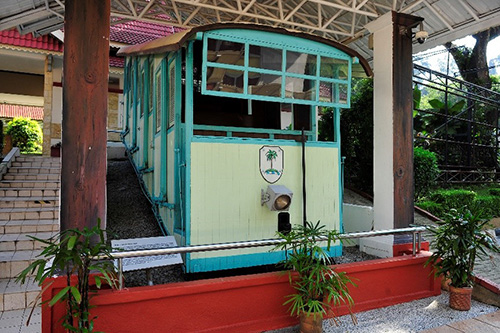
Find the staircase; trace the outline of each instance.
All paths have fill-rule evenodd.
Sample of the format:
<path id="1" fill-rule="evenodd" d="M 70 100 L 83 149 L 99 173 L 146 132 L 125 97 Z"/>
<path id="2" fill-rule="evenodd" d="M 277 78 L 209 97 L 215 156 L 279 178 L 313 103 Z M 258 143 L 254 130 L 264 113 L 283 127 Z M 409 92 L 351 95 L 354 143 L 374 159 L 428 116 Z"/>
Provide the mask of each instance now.
<path id="1" fill-rule="evenodd" d="M 7 311 L 28 308 L 38 294 L 40 289 L 31 277 L 27 283 L 21 285 L 15 282 L 15 276 L 35 260 L 37 255 L 41 253 L 43 244 L 28 237 L 29 235 L 42 239 L 48 239 L 57 233 L 59 229 L 59 199 L 60 177 L 60 158 L 25 156 L 18 156 L 12 161 L 8 171 L 0 182 L 0 311 Z"/>

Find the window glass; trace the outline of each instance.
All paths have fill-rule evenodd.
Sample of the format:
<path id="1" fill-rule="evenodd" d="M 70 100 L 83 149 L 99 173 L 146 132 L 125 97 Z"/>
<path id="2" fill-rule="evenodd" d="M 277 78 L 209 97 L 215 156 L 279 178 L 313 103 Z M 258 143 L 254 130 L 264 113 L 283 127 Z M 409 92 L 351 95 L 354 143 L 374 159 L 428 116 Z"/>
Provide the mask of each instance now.
<path id="1" fill-rule="evenodd" d="M 249 50 L 250 50 L 249 59 L 249 65 L 250 67 L 266 69 L 271 70 L 282 71 L 282 50 L 265 47 L 258 46 L 254 45 L 250 45 Z"/>
<path id="2" fill-rule="evenodd" d="M 156 72 L 156 86 L 155 84 L 156 92 L 156 132 L 159 132 L 161 128 L 161 115 L 162 103 L 161 90 L 162 92 L 161 85 L 161 71 Z"/>
<path id="3" fill-rule="evenodd" d="M 144 70 L 142 70 L 140 76 L 139 87 L 138 98 L 139 104 L 138 106 L 140 110 L 140 116 L 142 117 L 144 113 L 144 107 L 142 104 L 144 94 L 145 78 L 145 74 Z"/>
<path id="4" fill-rule="evenodd" d="M 332 103 L 335 102 L 335 98 L 333 94 L 334 92 L 334 83 L 330 82 L 321 81 L 320 83 L 319 96 L 319 101 L 322 102 L 328 102 Z"/>
<path id="5" fill-rule="evenodd" d="M 292 51 L 287 51 L 286 56 L 286 71 L 292 73 L 302 74 L 309 75 L 316 75 L 317 56 L 309 54 L 296 52 Z"/>
<path id="6" fill-rule="evenodd" d="M 149 107 L 149 111 L 151 114 L 153 107 L 153 94 L 154 74 L 154 63 L 153 59 L 150 59 L 150 63 L 148 75 L 149 82 L 148 83 L 149 94 L 148 103 Z"/>
<path id="7" fill-rule="evenodd" d="M 207 60 L 211 62 L 215 62 L 225 64 L 235 65 L 239 65 L 244 66 L 245 52 L 244 44 L 235 42 L 219 40 L 212 39 L 208 39 Z"/>
<path id="8" fill-rule="evenodd" d="M 283 103 L 281 104 L 280 105 L 280 129 L 285 130 L 293 130 L 293 104 L 287 103 Z"/>
<path id="9" fill-rule="evenodd" d="M 172 62 L 169 72 L 169 79 L 170 77 L 169 84 L 169 120 L 168 118 L 169 127 L 173 125 L 174 124 L 175 108 L 175 81 L 176 83 L 175 76 L 175 62 Z"/>
<path id="10" fill-rule="evenodd" d="M 348 80 L 348 71 L 349 69 L 347 60 L 337 59 L 326 57 L 321 57 L 320 76 L 323 77 L 339 79 Z"/>
<path id="11" fill-rule="evenodd" d="M 315 100 L 316 96 L 315 81 L 313 80 L 291 77 L 286 77 L 285 97 L 289 98 L 305 100 Z"/>
<path id="12" fill-rule="evenodd" d="M 273 75 L 260 73 L 256 72 L 248 72 L 248 93 L 252 95 L 270 96 L 279 97 L 281 96 L 281 76 L 277 75 Z"/>
<path id="13" fill-rule="evenodd" d="M 133 64 L 132 64 L 130 73 L 130 78 L 131 78 L 129 82 L 130 87 L 129 92 L 129 100 L 128 98 L 129 104 L 129 109 L 131 109 L 133 104 L 134 94 L 135 76 L 134 78 L 135 73 L 133 72 L 135 72 Z"/>
<path id="14" fill-rule="evenodd" d="M 347 104 L 348 102 L 348 85 L 346 84 L 338 84 L 339 88 L 339 103 L 343 104 Z"/>
<path id="15" fill-rule="evenodd" d="M 207 69 L 206 89 L 211 90 L 225 92 L 232 92 L 243 93 L 243 87 L 244 71 L 224 69 L 222 68 L 209 67 Z"/>

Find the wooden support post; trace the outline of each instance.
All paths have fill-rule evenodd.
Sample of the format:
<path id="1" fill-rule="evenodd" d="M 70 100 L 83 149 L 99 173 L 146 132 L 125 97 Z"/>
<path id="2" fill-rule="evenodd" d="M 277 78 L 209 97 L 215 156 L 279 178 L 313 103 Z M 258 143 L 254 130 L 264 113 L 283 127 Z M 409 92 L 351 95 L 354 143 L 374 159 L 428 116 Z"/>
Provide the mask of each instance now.
<path id="1" fill-rule="evenodd" d="M 401 13 L 393 13 L 393 79 L 393 144 L 394 204 L 394 228 L 402 228 L 407 227 L 414 222 L 414 181 L 413 158 L 413 89 L 412 34 L 412 28 L 419 24 L 423 18 Z"/>
<path id="2" fill-rule="evenodd" d="M 109 61 L 110 0 L 65 0 L 65 32 L 64 55 L 63 88 L 62 152 L 61 191 L 61 230 L 94 226 L 100 218 L 104 228 L 106 217 L 106 182 L 107 100 Z"/>

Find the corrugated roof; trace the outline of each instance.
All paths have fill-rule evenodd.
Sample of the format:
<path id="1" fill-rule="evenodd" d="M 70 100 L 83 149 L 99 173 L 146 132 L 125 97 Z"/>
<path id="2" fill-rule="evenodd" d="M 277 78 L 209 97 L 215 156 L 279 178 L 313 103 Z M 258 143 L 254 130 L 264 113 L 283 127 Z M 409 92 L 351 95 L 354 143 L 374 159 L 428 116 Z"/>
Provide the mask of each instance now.
<path id="1" fill-rule="evenodd" d="M 117 23 L 113 23 L 110 27 L 110 41 L 132 45 L 142 43 L 173 34 L 183 30 L 182 28 L 153 23 L 138 21 L 127 21 L 129 22 Z"/>
<path id="2" fill-rule="evenodd" d="M 36 120 L 43 120 L 44 115 L 44 111 L 43 107 L 31 106 L 11 104 L 0 104 L 0 118 L 8 118 L 21 117 L 30 118 Z"/>
<path id="3" fill-rule="evenodd" d="M 414 44 L 413 52 L 419 52 L 500 24 L 500 0 L 494 0 L 314 0 L 270 0 L 266 1 L 234 0 L 193 1 L 181 0 L 158 1 L 144 0 L 111 0 L 111 23 L 135 25 L 126 22 L 142 21 L 148 24 L 159 24 L 153 28 L 164 32 L 173 26 L 183 28 L 192 28 L 196 26 L 226 22 L 241 23 L 245 22 L 305 31 L 348 45 L 366 58 L 372 58 L 372 52 L 368 44 L 368 32 L 365 25 L 390 11 L 394 11 L 424 17 L 424 27 L 429 33 L 428 41 L 423 44 Z M 2 6 L 0 13 L 0 30 L 17 27 L 21 33 L 30 32 L 41 34 L 60 29 L 64 8 L 64 0 L 1 0 Z M 137 35 L 129 36 L 118 29 L 115 38 L 124 42 L 141 43 L 145 40 L 138 27 Z"/>
<path id="4" fill-rule="evenodd" d="M 0 44 L 4 44 L 35 49 L 63 53 L 63 43 L 56 38 L 51 35 L 46 35 L 35 38 L 31 34 L 21 35 L 15 28 L 8 30 L 0 31 Z"/>

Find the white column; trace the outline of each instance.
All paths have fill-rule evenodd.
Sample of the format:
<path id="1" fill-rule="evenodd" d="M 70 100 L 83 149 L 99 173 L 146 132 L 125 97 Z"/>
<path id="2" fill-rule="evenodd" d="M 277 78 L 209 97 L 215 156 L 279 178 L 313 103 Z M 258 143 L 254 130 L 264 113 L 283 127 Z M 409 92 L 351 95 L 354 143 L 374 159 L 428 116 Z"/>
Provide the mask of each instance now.
<path id="1" fill-rule="evenodd" d="M 373 209 L 374 223 L 374 230 L 392 229 L 394 225 L 394 193 L 393 170 L 393 88 L 393 27 L 392 12 L 388 12 L 376 20 L 369 23 L 365 26 L 373 35 L 374 109 L 374 170 L 374 205 Z M 380 237 L 360 239 L 360 250 L 381 257 L 392 257 L 393 236 L 380 236 Z"/>

